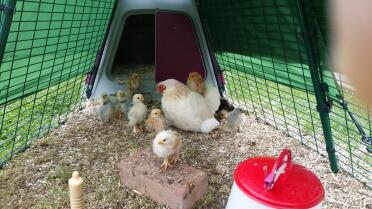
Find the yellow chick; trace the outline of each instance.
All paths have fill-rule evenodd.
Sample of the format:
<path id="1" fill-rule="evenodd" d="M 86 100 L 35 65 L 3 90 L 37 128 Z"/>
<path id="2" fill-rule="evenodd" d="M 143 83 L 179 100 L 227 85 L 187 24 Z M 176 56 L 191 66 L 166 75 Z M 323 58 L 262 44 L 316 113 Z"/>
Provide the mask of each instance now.
<path id="1" fill-rule="evenodd" d="M 117 92 L 116 96 L 115 111 L 117 115 L 118 115 L 121 120 L 125 114 L 126 115 L 128 113 L 127 100 L 127 96 L 125 92 L 121 90 Z"/>
<path id="2" fill-rule="evenodd" d="M 219 109 L 221 96 L 219 91 L 218 88 L 212 85 L 208 84 L 205 83 L 203 77 L 197 72 L 191 72 L 188 77 L 187 82 L 187 86 L 192 90 L 199 93 L 200 94 L 204 97 L 211 111 L 214 113 Z"/>
<path id="3" fill-rule="evenodd" d="M 156 108 L 157 109 L 152 109 L 150 114 L 146 121 L 145 120 L 145 125 L 146 131 L 157 134 L 158 133 L 166 128 L 166 121 L 163 115 L 161 110 Z"/>
<path id="4" fill-rule="evenodd" d="M 160 168 L 163 171 L 165 171 L 179 160 L 179 156 L 182 144 L 180 135 L 176 132 L 172 130 L 163 130 L 157 134 L 153 141 L 153 150 L 154 154 L 160 158 L 163 158 L 164 160 Z"/>
<path id="5" fill-rule="evenodd" d="M 145 104 L 143 103 L 144 99 L 143 95 L 141 94 L 135 94 L 133 97 L 133 105 L 130 109 L 129 114 L 128 112 L 129 125 L 133 127 L 133 132 L 136 133 L 138 132 L 139 127 L 138 127 L 141 123 L 145 121 L 147 112 L 147 108 Z"/>
<path id="6" fill-rule="evenodd" d="M 128 81 L 128 90 L 130 94 L 139 93 L 140 93 L 142 82 L 142 79 L 140 75 L 136 73 L 133 73 L 130 77 Z"/>
<path id="7" fill-rule="evenodd" d="M 191 72 L 188 77 L 187 81 L 187 85 L 190 89 L 199 93 L 204 96 L 206 89 L 203 77 L 197 72 Z"/>

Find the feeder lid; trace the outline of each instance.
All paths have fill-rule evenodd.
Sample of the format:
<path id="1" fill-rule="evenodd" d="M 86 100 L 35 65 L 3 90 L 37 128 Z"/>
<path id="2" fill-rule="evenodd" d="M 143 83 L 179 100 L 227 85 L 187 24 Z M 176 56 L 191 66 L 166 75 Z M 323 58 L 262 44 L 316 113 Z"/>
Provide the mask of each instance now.
<path id="1" fill-rule="evenodd" d="M 282 173 L 276 167 L 277 173 L 273 169 L 274 165 L 281 157 L 283 153 L 279 156 L 278 160 L 272 157 L 256 157 L 248 159 L 239 164 L 234 174 L 234 180 L 237 185 L 246 195 L 267 206 L 275 208 L 311 208 L 319 204 L 324 198 L 324 190 L 322 184 L 315 174 L 306 168 L 300 165 L 291 163 L 290 150 L 285 150 L 289 152 L 289 160 L 282 164 L 284 169 Z M 271 185 L 269 179 L 273 180 Z"/>

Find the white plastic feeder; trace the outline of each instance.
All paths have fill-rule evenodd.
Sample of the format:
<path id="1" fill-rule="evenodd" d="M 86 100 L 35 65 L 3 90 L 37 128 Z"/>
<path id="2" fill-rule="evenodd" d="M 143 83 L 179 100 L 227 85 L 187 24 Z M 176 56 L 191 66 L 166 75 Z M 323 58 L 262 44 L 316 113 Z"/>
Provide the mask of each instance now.
<path id="1" fill-rule="evenodd" d="M 228 201 L 226 209 L 270 209 L 274 208 L 279 209 L 321 209 L 324 196 L 324 190 L 320 181 L 314 173 L 302 166 L 291 162 L 291 150 L 284 149 L 278 158 L 266 157 L 256 157 L 248 159 L 239 164 L 234 174 L 234 183 Z M 268 170 L 272 171 L 267 174 Z"/>

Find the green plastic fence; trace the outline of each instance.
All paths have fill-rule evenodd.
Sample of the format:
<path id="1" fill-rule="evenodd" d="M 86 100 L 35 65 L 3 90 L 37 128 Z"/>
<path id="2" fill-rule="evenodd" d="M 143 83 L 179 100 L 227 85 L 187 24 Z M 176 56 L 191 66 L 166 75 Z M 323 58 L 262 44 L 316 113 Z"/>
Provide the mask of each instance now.
<path id="1" fill-rule="evenodd" d="M 16 0 L 1 0 L 2 9 L 0 16 L 0 40 L 7 36 L 7 40 L 4 52 L 0 58 L 3 57 L 0 69 L 0 167 L 18 152 L 28 147 L 32 140 L 40 137 L 53 127 L 63 122 L 67 114 L 79 107 L 82 96 L 82 89 L 84 85 L 85 75 L 93 66 L 97 52 L 103 40 L 112 12 L 115 0 Z M 10 26 L 7 22 L 14 12 Z M 0 49 L 4 49 L 4 43 L 0 43 Z M 15 11 L 11 10 L 15 4 Z M 5 30 L 10 27 L 10 31 Z"/>
<path id="2" fill-rule="evenodd" d="M 371 126 L 372 122 L 367 107 L 357 100 L 356 94 L 344 75 L 330 72 L 327 48 L 328 35 L 327 31 L 326 0 L 320 0 L 313 1 L 307 0 L 258 0 L 252 1 L 232 0 L 199 0 L 198 5 L 200 14 L 208 40 L 226 80 L 226 96 L 240 105 L 245 107 L 257 117 L 301 141 L 303 145 L 313 149 L 320 154 L 329 157 L 331 168 L 336 173 L 340 167 L 367 184 L 371 184 L 371 154 L 367 151 L 368 145 L 362 142 L 361 138 L 371 136 Z M 348 106 L 343 105 L 346 99 Z M 351 113 L 355 120 L 350 117 L 349 112 Z M 357 128 L 358 123 L 362 131 Z"/>
<path id="3" fill-rule="evenodd" d="M 361 138 L 370 136 L 372 131 L 370 113 L 364 105 L 357 100 L 356 94 L 345 76 L 330 71 L 327 49 L 327 30 L 326 1 L 322 0 L 199 0 L 198 5 L 200 14 L 210 46 L 226 79 L 226 96 L 238 104 L 245 107 L 256 116 L 302 142 L 302 144 L 329 158 L 332 170 L 337 173 L 339 166 L 360 180 L 370 185 L 371 179 L 371 156 Z M 0 0 L 2 6 L 0 16 L 0 57 L 2 61 L 0 69 L 0 167 L 17 153 L 28 147 L 31 141 L 42 136 L 53 127 L 63 123 L 68 113 L 78 108 L 82 97 L 81 93 L 84 86 L 85 75 L 93 66 L 97 52 L 103 40 L 116 0 Z M 11 10 L 14 5 L 16 10 Z"/>
<path id="4" fill-rule="evenodd" d="M 3 59 L 0 84 L 0 104 L 4 103 L 24 95 L 28 95 L 64 81 L 72 77 L 85 73 L 89 68 L 104 34 L 111 11 L 111 6 L 114 1 L 85 1 L 71 0 L 67 1 L 61 0 L 51 1 L 17 1 L 16 12 L 12 22 L 11 29 L 7 42 Z"/>
<path id="5" fill-rule="evenodd" d="M 299 42 L 299 38 L 303 35 L 300 23 L 300 16 L 296 8 L 289 7 L 290 1 L 286 0 L 272 1 L 268 0 L 258 1 L 230 1 L 225 8 L 213 7 L 202 10 L 207 19 L 206 23 L 210 34 L 213 34 L 213 49 L 217 54 L 218 57 L 223 57 L 229 63 L 236 62 L 235 69 L 247 73 L 253 74 L 254 70 L 256 76 L 262 78 L 289 86 L 308 91 L 313 91 L 311 78 L 309 69 L 302 69 L 301 63 L 307 63 L 306 48 L 305 44 Z M 330 85 L 331 89 L 330 94 L 336 96 L 338 93 L 336 85 L 328 68 L 322 68 L 323 78 Z M 251 69 L 244 69 L 242 62 L 252 63 Z M 202 7 L 210 7 L 209 2 L 200 1 Z M 314 32 L 317 36 L 321 36 L 321 29 Z M 323 66 L 326 61 L 321 57 L 320 62 Z M 222 63 L 220 64 L 224 67 L 228 67 Z M 272 63 L 277 65 L 273 68 Z"/>

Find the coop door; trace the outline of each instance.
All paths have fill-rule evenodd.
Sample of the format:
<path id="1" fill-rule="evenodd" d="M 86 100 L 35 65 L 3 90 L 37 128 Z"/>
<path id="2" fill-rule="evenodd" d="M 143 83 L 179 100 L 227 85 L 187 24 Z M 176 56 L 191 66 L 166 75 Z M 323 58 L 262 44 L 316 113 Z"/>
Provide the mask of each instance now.
<path id="1" fill-rule="evenodd" d="M 158 82 L 171 78 L 177 79 L 182 82 L 186 82 L 189 72 L 195 71 L 199 72 L 202 76 L 205 76 L 205 72 L 204 65 L 191 18 L 185 14 L 173 12 L 157 11 L 156 14 L 156 29 L 155 59 L 156 71 L 155 80 Z"/>

